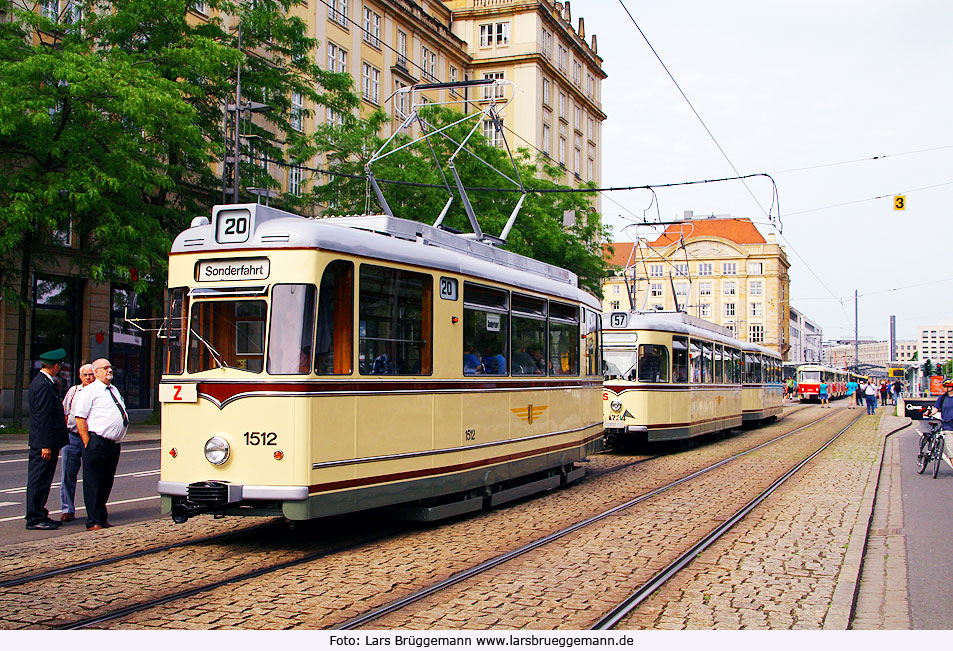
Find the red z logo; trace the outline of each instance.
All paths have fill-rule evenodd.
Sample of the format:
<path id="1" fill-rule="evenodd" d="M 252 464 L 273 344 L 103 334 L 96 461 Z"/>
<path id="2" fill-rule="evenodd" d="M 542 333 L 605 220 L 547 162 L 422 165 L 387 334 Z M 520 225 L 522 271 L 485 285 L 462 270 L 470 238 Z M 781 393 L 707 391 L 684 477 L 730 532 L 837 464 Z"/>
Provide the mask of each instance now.
<path id="1" fill-rule="evenodd" d="M 183 399 L 180 394 L 181 394 L 182 386 L 180 385 L 176 385 L 174 386 L 175 392 L 173 398 L 174 401 L 180 401 Z"/>

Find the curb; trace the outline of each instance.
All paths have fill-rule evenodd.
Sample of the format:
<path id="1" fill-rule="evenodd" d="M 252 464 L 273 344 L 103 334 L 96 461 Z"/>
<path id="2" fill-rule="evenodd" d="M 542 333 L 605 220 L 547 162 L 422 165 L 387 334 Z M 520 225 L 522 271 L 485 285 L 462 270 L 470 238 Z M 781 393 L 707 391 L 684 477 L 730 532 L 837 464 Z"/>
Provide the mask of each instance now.
<path id="1" fill-rule="evenodd" d="M 842 567 L 838 577 L 831 603 L 822 626 L 822 630 L 849 630 L 850 621 L 854 611 L 873 514 L 876 497 L 883 471 L 883 462 L 887 439 L 892 435 L 909 427 L 913 421 L 904 417 L 904 424 L 882 435 L 877 461 L 871 466 L 870 477 L 865 488 L 856 522 L 851 530 L 850 539 Z M 882 415 L 878 430 L 881 428 L 888 413 L 886 410 Z"/>
<path id="2" fill-rule="evenodd" d="M 139 446 L 149 444 L 159 444 L 161 440 L 157 438 L 155 439 L 140 439 L 132 441 L 126 441 L 122 443 L 122 446 Z M 29 454 L 29 446 L 25 446 L 27 447 L 0 450 L 0 457 L 18 454 Z"/>

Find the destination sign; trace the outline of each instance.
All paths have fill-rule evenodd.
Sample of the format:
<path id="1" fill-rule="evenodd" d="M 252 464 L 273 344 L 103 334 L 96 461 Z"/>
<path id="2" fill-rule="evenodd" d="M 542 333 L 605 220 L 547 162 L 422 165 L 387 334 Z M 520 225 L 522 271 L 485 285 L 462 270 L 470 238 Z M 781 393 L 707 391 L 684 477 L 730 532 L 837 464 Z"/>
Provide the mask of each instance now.
<path id="1" fill-rule="evenodd" d="M 263 280 L 269 277 L 270 269 L 270 261 L 266 258 L 250 258 L 246 259 L 237 259 L 206 261 L 200 261 L 197 265 L 196 281 L 203 281 Z"/>

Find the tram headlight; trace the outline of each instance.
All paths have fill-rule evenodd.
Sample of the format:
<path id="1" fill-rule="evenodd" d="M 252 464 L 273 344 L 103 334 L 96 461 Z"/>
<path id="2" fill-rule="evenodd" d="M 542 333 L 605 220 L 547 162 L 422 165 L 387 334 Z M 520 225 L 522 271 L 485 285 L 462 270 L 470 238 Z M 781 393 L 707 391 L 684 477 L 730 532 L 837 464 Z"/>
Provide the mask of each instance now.
<path id="1" fill-rule="evenodd" d="M 226 462 L 229 457 L 230 449 L 227 441 L 220 437 L 215 436 L 209 439 L 206 443 L 204 448 L 206 459 L 211 463 L 215 465 L 220 465 Z"/>
<path id="2" fill-rule="evenodd" d="M 617 412 L 621 410 L 623 406 L 620 400 L 614 400 L 610 403 L 610 407 L 613 411 Z"/>

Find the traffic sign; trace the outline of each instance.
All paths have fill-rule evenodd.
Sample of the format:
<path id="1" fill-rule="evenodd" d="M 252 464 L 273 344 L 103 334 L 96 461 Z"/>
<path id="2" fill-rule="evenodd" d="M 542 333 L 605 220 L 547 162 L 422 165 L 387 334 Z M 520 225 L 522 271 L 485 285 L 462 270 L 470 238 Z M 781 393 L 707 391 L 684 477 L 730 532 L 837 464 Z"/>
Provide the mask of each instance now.
<path id="1" fill-rule="evenodd" d="M 905 210 L 905 195 L 894 195 L 894 210 L 902 211 Z"/>

